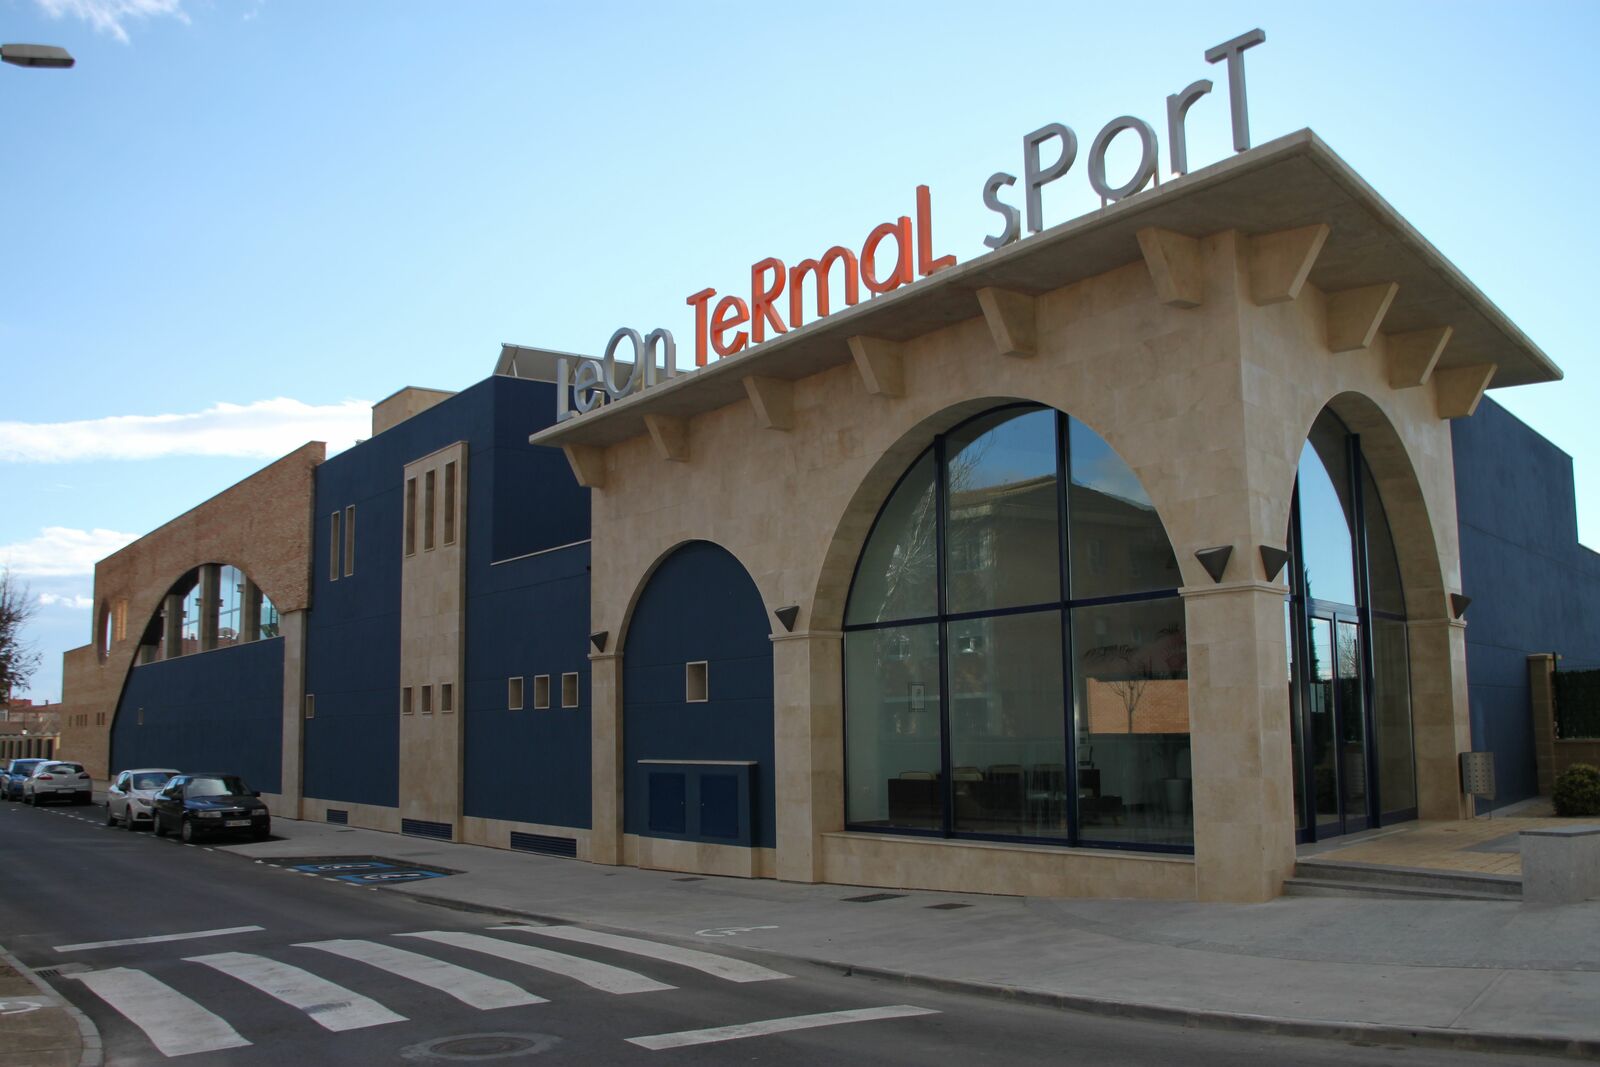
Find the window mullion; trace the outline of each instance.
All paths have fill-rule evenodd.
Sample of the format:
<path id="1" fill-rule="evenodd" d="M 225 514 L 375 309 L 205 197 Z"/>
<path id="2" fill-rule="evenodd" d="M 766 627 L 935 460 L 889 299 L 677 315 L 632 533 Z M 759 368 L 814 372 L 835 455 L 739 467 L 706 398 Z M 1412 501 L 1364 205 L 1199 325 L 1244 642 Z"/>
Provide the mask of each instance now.
<path id="1" fill-rule="evenodd" d="M 951 754 L 950 750 L 951 706 L 945 616 L 947 608 L 946 572 L 947 496 L 946 438 L 941 435 L 934 441 L 935 582 L 937 622 L 935 627 L 936 645 L 938 650 L 940 705 L 940 771 L 941 825 L 943 834 L 947 837 L 953 834 L 953 784 L 951 780 Z"/>
<path id="2" fill-rule="evenodd" d="M 1057 485 L 1060 563 L 1059 593 L 1060 598 L 1062 658 L 1061 662 L 1065 752 L 1064 795 L 1062 803 L 1067 819 L 1067 842 L 1069 846 L 1078 846 L 1077 776 L 1075 701 L 1075 673 L 1073 667 L 1073 642 L 1072 611 L 1066 606 L 1070 601 L 1071 535 L 1069 498 L 1070 484 L 1070 448 L 1069 417 L 1058 411 L 1056 420 L 1057 438 Z"/>

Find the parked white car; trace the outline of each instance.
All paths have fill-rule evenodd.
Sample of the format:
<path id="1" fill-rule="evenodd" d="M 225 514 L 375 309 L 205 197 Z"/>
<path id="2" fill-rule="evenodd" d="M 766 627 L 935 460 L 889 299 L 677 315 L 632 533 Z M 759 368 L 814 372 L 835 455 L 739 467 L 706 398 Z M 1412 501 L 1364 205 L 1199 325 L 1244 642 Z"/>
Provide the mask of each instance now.
<path id="1" fill-rule="evenodd" d="M 106 805 L 106 825 L 111 826 L 120 823 L 131 832 L 151 823 L 154 797 L 180 771 L 170 768 L 126 769 L 115 776 L 107 790 Z"/>
<path id="2" fill-rule="evenodd" d="M 23 802 L 37 806 L 52 800 L 65 800 L 70 803 L 85 804 L 92 800 L 93 780 L 80 764 L 56 761 L 45 761 L 35 766 L 30 776 L 23 784 Z"/>

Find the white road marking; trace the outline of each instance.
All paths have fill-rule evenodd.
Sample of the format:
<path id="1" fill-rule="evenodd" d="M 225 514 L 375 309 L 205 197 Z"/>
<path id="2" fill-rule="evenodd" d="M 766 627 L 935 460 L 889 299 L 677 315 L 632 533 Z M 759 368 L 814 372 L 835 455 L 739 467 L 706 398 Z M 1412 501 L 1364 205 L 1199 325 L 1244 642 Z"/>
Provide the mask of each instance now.
<path id="1" fill-rule="evenodd" d="M 72 975 L 141 1030 L 159 1051 L 170 1057 L 241 1047 L 252 1044 L 223 1020 L 194 1001 L 140 970 L 124 968 L 110 969 Z"/>
<path id="2" fill-rule="evenodd" d="M 482 1010 L 545 1003 L 546 999 L 527 992 L 515 984 L 421 954 L 365 940 L 339 939 L 319 942 L 299 943 L 297 947 L 316 949 L 363 963 L 443 992 L 469 1006 Z"/>
<path id="3" fill-rule="evenodd" d="M 572 926 L 553 925 L 549 926 L 507 926 L 490 928 L 523 930 L 529 933 L 610 949 L 684 966 L 727 981 L 743 983 L 789 978 L 787 974 L 742 961 L 701 951 L 674 946 L 648 940 L 594 931 Z"/>
<path id="4" fill-rule="evenodd" d="M 676 987 L 658 982 L 632 971 L 565 954 L 472 933 L 448 931 L 427 931 L 397 935 L 432 941 L 483 953 L 568 977 L 603 992 L 623 994 L 668 990 Z"/>
<path id="5" fill-rule="evenodd" d="M 53 946 L 53 952 L 68 952 L 187 940 L 249 932 L 262 931 L 263 927 L 255 925 L 181 933 Z"/>
<path id="6" fill-rule="evenodd" d="M 305 1012 L 320 1025 L 331 1031 L 342 1031 L 406 1021 L 405 1017 L 391 1011 L 377 1002 L 299 968 L 256 955 L 243 953 L 221 953 L 187 958 L 189 962 L 201 963 L 239 980 L 289 1005 Z"/>
<path id="7" fill-rule="evenodd" d="M 937 1014 L 936 1010 L 907 1005 L 894 1005 L 889 1007 L 859 1009 L 790 1017 L 736 1025 L 647 1036 L 627 1039 L 629 1043 L 652 1050 L 677 1048 L 835 1025 Z"/>

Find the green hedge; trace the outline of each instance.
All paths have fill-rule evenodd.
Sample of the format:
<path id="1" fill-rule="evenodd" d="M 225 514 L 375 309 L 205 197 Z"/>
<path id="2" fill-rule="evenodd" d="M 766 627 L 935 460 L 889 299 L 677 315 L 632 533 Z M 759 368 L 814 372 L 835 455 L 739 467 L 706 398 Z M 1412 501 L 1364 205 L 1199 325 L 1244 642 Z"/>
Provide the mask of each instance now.
<path id="1" fill-rule="evenodd" d="M 1572 671 L 1558 671 L 1554 673 L 1554 698 L 1557 736 L 1564 739 L 1579 738 L 1600 738 L 1600 669 Z"/>

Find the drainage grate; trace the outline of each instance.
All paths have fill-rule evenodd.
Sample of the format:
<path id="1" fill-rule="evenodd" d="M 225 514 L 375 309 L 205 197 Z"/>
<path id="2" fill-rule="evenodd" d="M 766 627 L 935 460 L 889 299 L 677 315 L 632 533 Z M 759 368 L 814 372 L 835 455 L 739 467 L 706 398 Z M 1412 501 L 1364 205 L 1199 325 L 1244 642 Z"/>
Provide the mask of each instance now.
<path id="1" fill-rule="evenodd" d="M 408 819 L 402 819 L 402 833 L 406 835 L 419 836 L 449 841 L 453 839 L 453 828 L 451 824 L 447 823 Z"/>
<path id="2" fill-rule="evenodd" d="M 673 881 L 678 882 L 695 882 L 704 880 L 702 877 L 694 876 L 682 877 L 674 878 Z"/>
<path id="3" fill-rule="evenodd" d="M 846 898 L 842 898 L 842 902 L 854 902 L 859 903 L 876 902 L 886 900 L 903 898 L 907 894 L 887 893 L 874 893 L 861 896 Z"/>
<path id="4" fill-rule="evenodd" d="M 925 906 L 931 910 L 951 910 L 967 908 L 972 906 L 971 904 L 958 902 L 946 902 Z"/>
<path id="5" fill-rule="evenodd" d="M 348 810 L 338 809 L 327 809 L 325 813 L 327 823 L 347 825 L 349 820 L 349 815 Z"/>
<path id="6" fill-rule="evenodd" d="M 52 978 L 68 976 L 84 972 L 90 969 L 89 965 L 73 962 L 39 969 L 34 972 L 37 976 L 45 978 Z"/>
<path id="7" fill-rule="evenodd" d="M 510 836 L 510 845 L 512 849 L 547 855 L 571 858 L 576 858 L 576 839 L 511 831 Z"/>

